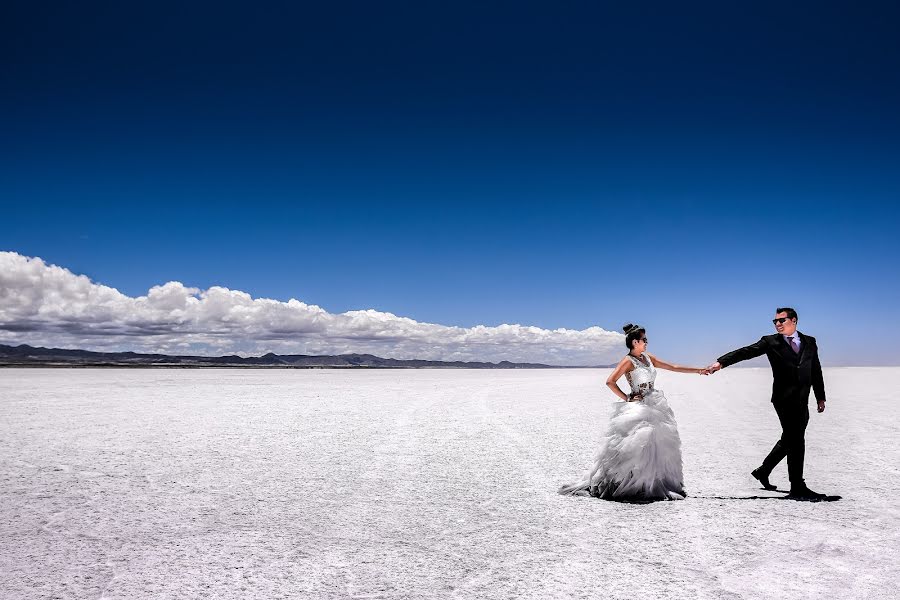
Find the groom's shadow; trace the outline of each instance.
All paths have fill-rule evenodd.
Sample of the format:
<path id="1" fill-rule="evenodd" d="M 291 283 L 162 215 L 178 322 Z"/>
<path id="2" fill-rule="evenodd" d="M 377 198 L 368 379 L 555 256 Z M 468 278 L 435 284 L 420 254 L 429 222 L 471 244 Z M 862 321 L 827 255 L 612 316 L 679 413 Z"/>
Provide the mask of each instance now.
<path id="1" fill-rule="evenodd" d="M 799 502 L 831 502 L 841 500 L 842 496 L 826 496 L 819 498 L 796 498 L 789 496 L 789 490 L 775 489 L 767 491 L 785 494 L 784 496 L 764 496 L 760 495 L 740 496 L 694 495 L 696 496 L 687 495 L 686 499 L 744 500 L 789 500 Z M 622 498 L 601 498 L 605 501 L 626 504 L 651 504 L 659 502 L 665 502 L 668 500 L 660 499 Z M 588 494 L 575 494 L 580 495 L 588 496 Z"/>
<path id="2" fill-rule="evenodd" d="M 787 494 L 784 496 L 762 496 L 758 495 L 748 496 L 694 496 L 694 498 L 728 500 L 788 500 L 800 502 L 831 502 L 841 500 L 841 496 L 826 496 L 819 498 L 796 498 L 789 496 L 789 490 L 776 489 L 769 491 Z"/>

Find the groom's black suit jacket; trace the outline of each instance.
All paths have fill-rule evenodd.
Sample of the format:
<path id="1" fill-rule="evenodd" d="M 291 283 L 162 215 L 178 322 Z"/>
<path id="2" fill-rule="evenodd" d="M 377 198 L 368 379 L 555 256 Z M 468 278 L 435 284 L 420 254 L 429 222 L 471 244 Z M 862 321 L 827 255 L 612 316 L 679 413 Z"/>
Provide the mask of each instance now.
<path id="1" fill-rule="evenodd" d="M 815 338 L 798 332 L 801 344 L 800 354 L 796 354 L 781 334 L 763 336 L 758 342 L 725 354 L 717 360 L 724 367 L 765 354 L 770 362 L 773 374 L 772 402 L 777 405 L 800 403 L 806 404 L 812 388 L 818 401 L 825 401 L 824 381 Z"/>

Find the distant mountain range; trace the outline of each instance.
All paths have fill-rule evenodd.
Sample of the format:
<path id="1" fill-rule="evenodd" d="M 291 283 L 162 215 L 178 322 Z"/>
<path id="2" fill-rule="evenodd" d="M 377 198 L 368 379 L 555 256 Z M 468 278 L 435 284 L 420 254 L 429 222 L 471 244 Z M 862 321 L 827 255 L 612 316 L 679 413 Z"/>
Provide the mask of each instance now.
<path id="1" fill-rule="evenodd" d="M 481 369 L 527 369 L 572 368 L 533 363 L 517 363 L 502 361 L 498 363 L 482 362 L 411 360 L 388 359 L 368 354 L 316 355 L 278 355 L 271 353 L 258 357 L 223 356 L 215 357 L 193 356 L 173 356 L 161 354 L 143 354 L 131 352 L 96 352 L 83 350 L 34 347 L 27 345 L 12 346 L 0 344 L 0 367 L 141 367 L 198 368 L 221 367 L 265 368 L 458 368 Z"/>

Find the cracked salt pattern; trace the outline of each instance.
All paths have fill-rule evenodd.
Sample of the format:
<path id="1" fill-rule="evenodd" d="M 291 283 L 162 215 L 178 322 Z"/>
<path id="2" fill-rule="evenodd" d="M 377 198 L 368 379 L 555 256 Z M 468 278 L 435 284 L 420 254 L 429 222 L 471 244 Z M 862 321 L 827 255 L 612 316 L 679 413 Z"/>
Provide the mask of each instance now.
<path id="1" fill-rule="evenodd" d="M 825 369 L 829 403 L 825 415 L 812 414 L 808 435 L 807 480 L 812 489 L 845 496 L 839 503 L 806 503 L 780 500 L 781 494 L 761 491 L 749 475 L 778 436 L 777 419 L 767 399 L 772 377 L 767 369 L 729 369 L 708 378 L 660 373 L 659 382 L 675 411 L 683 443 L 686 501 L 636 505 L 557 495 L 559 485 L 578 476 L 591 460 L 611 410 L 605 370 L 489 371 L 466 370 L 330 371 L 0 369 L 0 595 L 4 600 L 46 598 L 693 598 L 894 598 L 900 574 L 898 404 L 887 386 L 872 388 L 865 381 L 894 379 L 900 369 Z M 785 465 L 779 466 L 772 481 L 786 486 Z"/>

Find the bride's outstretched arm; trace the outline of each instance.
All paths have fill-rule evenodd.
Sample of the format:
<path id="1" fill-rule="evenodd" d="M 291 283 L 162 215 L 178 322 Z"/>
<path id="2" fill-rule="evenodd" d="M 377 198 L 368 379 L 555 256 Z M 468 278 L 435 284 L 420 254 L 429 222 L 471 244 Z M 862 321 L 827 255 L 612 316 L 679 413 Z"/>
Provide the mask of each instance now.
<path id="1" fill-rule="evenodd" d="M 680 373 L 689 373 L 694 374 L 709 375 L 709 372 L 708 368 L 693 367 L 687 367 L 673 364 L 665 361 L 649 353 L 647 353 L 653 364 L 657 368 Z"/>
<path id="2" fill-rule="evenodd" d="M 606 384 L 616 396 L 627 402 L 630 401 L 630 397 L 620 389 L 617 382 L 625 373 L 634 368 L 629 359 L 624 357 L 607 379 Z"/>

